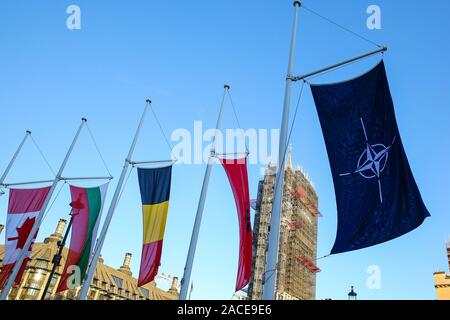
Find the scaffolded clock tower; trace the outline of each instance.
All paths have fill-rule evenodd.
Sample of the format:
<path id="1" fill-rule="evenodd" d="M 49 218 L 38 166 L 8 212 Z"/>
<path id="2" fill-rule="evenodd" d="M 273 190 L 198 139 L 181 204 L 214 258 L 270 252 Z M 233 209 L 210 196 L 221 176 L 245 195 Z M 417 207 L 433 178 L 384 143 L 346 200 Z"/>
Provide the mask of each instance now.
<path id="1" fill-rule="evenodd" d="M 276 167 L 269 165 L 263 178 L 259 183 L 254 226 L 252 273 L 249 286 L 248 297 L 253 300 L 262 300 L 263 281 L 264 277 L 276 276 L 276 300 L 314 300 L 316 293 L 316 275 L 320 270 L 315 263 L 317 256 L 317 220 L 320 215 L 318 209 L 318 198 L 312 184 L 304 171 L 300 169 L 294 169 L 292 165 L 291 152 L 289 151 L 285 168 L 283 201 L 282 208 L 278 263 L 276 273 L 272 270 L 265 270 L 268 236 L 272 207 L 275 179 Z"/>

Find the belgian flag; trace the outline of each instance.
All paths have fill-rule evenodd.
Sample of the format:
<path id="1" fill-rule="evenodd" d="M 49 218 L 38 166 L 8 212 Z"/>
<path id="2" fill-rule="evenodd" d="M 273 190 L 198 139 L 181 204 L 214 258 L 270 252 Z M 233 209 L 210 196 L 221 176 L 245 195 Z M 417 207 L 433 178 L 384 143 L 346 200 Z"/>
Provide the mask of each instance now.
<path id="1" fill-rule="evenodd" d="M 139 277 L 138 282 L 138 286 L 142 286 L 152 281 L 156 275 L 160 264 L 164 234 L 169 204 L 171 180 L 172 166 L 167 167 L 146 169 L 148 168 L 138 168 L 138 177 L 142 202 L 143 226 L 143 245 Z"/>

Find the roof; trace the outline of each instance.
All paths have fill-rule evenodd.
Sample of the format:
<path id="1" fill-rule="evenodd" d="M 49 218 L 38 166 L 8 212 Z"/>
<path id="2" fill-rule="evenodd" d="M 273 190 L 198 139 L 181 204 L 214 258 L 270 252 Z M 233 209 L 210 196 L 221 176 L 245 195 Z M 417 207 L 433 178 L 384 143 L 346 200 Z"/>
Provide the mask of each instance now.
<path id="1" fill-rule="evenodd" d="M 98 262 L 95 270 L 93 283 L 95 287 L 103 287 L 108 291 L 112 291 L 116 292 L 118 288 L 141 297 L 153 300 L 171 300 L 178 299 L 178 293 L 167 291 L 157 288 L 154 281 L 145 285 L 142 291 L 137 285 L 137 279 L 132 276 L 130 272 L 121 271 L 105 264 L 101 257 Z M 32 250 L 31 259 L 28 263 L 27 268 L 33 267 L 50 269 L 52 267 L 51 262 L 58 249 L 57 242 L 61 239 L 54 235 L 45 239 L 43 243 L 35 243 Z M 59 275 L 63 270 L 68 252 L 68 248 L 64 248 L 60 265 L 56 271 Z M 0 261 L 3 261 L 4 251 L 4 245 L 0 245 Z M 148 297 L 144 292 L 148 291 Z"/>

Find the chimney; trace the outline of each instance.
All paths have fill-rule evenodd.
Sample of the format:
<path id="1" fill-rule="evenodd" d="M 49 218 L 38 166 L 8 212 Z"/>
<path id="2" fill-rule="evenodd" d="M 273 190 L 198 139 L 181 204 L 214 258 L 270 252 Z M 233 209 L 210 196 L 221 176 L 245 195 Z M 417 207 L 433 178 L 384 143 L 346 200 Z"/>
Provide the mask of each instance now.
<path id="1" fill-rule="evenodd" d="M 447 243 L 447 253 L 448 259 L 449 271 L 450 273 L 450 237 Z"/>
<path id="2" fill-rule="evenodd" d="M 170 288 L 168 292 L 170 293 L 177 294 L 178 294 L 178 289 L 177 291 L 178 283 L 178 277 L 173 277 L 172 279 L 172 283 Z"/>
<path id="3" fill-rule="evenodd" d="M 2 232 L 4 228 L 4 227 L 5 226 L 0 224 L 0 236 Z"/>
<path id="4" fill-rule="evenodd" d="M 119 271 L 123 273 L 131 276 L 132 274 L 131 269 L 130 271 L 130 266 L 132 255 L 131 253 L 126 253 L 124 259 L 123 265 L 119 268 Z"/>
<path id="5" fill-rule="evenodd" d="M 63 233 L 67 222 L 68 221 L 64 219 L 60 219 L 58 222 L 57 226 L 54 233 L 51 235 L 55 237 L 59 237 L 61 238 L 63 237 Z"/>
<path id="6" fill-rule="evenodd" d="M 123 267 L 129 268 L 130 266 L 131 259 L 132 255 L 131 253 L 126 253 L 125 256 L 123 264 Z"/>
<path id="7" fill-rule="evenodd" d="M 67 221 L 64 219 L 60 219 L 58 222 L 57 226 L 53 234 L 52 233 L 49 237 L 45 238 L 44 243 L 47 243 L 60 241 L 63 239 L 63 235 L 64 231 Z"/>

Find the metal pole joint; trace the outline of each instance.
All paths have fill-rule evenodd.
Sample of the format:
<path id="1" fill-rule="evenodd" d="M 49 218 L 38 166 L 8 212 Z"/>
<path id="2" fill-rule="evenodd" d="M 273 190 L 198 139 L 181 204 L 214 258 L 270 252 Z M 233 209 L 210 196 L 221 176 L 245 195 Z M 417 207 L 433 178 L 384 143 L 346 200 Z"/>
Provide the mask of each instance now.
<path id="1" fill-rule="evenodd" d="M 351 63 L 356 61 L 361 60 L 370 56 L 380 53 L 384 54 L 388 49 L 387 47 L 382 47 L 378 49 L 373 51 L 371 51 L 366 53 L 346 60 L 340 62 L 323 68 L 303 75 L 301 76 L 289 76 L 288 74 L 287 80 L 293 81 L 294 82 L 302 80 L 304 80 L 307 78 L 321 74 L 340 67 Z"/>

